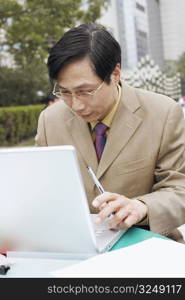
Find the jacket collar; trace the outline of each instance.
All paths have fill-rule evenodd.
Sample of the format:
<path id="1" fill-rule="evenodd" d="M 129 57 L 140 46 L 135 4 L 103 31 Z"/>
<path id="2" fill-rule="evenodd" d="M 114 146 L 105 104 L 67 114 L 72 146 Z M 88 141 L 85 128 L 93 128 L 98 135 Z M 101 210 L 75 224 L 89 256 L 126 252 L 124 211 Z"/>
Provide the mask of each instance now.
<path id="1" fill-rule="evenodd" d="M 72 113 L 69 118 L 67 122 L 68 129 L 72 136 L 74 143 L 74 145 L 80 152 L 84 160 L 86 165 L 90 166 L 94 171 L 99 179 L 109 167 L 119 154 L 124 148 L 127 144 L 136 131 L 136 130 L 143 120 L 135 113 L 141 106 L 137 96 L 134 88 L 130 87 L 123 82 L 122 83 L 122 91 L 121 100 L 114 118 L 109 132 L 104 150 L 99 165 L 98 163 L 94 146 L 89 128 L 87 122 Z"/>

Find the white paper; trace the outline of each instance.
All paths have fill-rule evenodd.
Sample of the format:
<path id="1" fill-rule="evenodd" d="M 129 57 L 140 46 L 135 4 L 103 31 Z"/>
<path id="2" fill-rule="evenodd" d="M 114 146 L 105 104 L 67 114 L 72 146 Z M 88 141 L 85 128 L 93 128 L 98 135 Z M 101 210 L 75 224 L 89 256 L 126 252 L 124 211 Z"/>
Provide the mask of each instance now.
<path id="1" fill-rule="evenodd" d="M 128 247 L 98 255 L 85 261 L 75 264 L 75 265 L 60 269 L 51 272 L 51 276 L 56 277 L 128 277 L 185 277 L 185 245 L 169 240 L 158 238 L 152 238 Z"/>
<path id="2" fill-rule="evenodd" d="M 9 263 L 9 259 L 7 259 L 7 257 L 3 255 L 0 254 L 0 265 L 6 264 Z"/>

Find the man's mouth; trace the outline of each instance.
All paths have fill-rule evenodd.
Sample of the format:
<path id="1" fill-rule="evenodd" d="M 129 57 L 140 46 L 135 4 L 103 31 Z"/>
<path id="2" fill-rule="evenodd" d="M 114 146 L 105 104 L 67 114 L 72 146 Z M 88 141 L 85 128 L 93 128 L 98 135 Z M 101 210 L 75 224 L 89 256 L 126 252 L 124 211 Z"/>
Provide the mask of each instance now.
<path id="1" fill-rule="evenodd" d="M 79 114 L 79 116 L 83 118 L 83 117 L 86 118 L 84 117 L 89 117 L 93 114 L 91 113 L 89 114 Z"/>

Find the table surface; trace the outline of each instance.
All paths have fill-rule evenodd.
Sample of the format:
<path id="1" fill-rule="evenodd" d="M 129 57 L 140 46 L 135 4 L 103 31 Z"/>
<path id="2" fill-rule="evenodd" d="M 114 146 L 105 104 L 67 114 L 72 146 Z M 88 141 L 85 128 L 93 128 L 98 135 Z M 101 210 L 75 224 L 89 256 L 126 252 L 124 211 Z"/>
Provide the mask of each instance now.
<path id="1" fill-rule="evenodd" d="M 15 278 L 15 277 L 19 278 L 28 277 L 26 278 L 52 277 L 51 272 L 68 266 L 77 263 L 81 261 L 76 260 L 70 261 L 72 260 L 47 259 L 43 259 L 35 258 L 36 259 L 28 258 L 11 258 L 12 264 L 11 268 L 6 275 L 0 275 L 0 278 Z M 139 228 L 133 227 L 128 230 L 110 250 L 111 251 L 129 246 L 143 241 L 149 239 L 153 237 L 157 237 L 167 239 L 167 238 L 158 234 Z"/>

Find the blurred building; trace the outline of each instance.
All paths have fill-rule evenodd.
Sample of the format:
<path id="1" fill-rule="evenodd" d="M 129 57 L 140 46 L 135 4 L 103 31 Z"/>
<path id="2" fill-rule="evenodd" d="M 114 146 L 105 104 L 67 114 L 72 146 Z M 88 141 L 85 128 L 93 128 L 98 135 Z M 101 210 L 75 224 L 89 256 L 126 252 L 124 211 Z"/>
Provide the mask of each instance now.
<path id="1" fill-rule="evenodd" d="M 100 20 L 100 23 L 106 26 L 114 35 L 120 44 L 122 49 L 122 62 L 123 68 L 132 68 L 136 66 L 139 59 L 149 53 L 149 33 L 148 18 L 147 11 L 146 0 L 111 0 L 108 10 L 103 15 Z M 113 18 L 110 17 L 113 16 Z"/>
<path id="2" fill-rule="evenodd" d="M 162 34 L 164 51 L 164 59 L 167 60 L 177 60 L 182 53 L 185 52 L 185 0 L 160 0 L 159 3 L 160 3 L 161 17 Z"/>
<path id="3" fill-rule="evenodd" d="M 150 49 L 149 53 L 150 55 L 158 65 L 162 67 L 164 63 L 164 53 L 163 40 L 162 27 L 161 12 L 160 1 L 156 0 L 149 0 L 151 1 L 147 1 L 148 16 L 149 32 L 150 32 L 149 37 L 149 45 L 150 45 L 149 49 Z"/>
<path id="4" fill-rule="evenodd" d="M 108 11 L 105 12 L 100 20 L 100 23 L 106 26 L 114 35 L 121 45 L 123 57 L 122 64 L 124 69 L 130 69 L 137 66 L 137 64 L 141 57 L 147 54 L 160 66 L 162 67 L 165 61 L 176 61 L 182 53 L 185 52 L 185 19 L 184 15 L 185 9 L 185 0 L 110 0 Z"/>
<path id="5" fill-rule="evenodd" d="M 185 0 L 149 0 L 147 2 L 148 12 L 148 16 L 150 35 L 150 53 L 153 58 L 157 63 L 162 64 L 163 60 L 168 61 L 173 61 L 177 60 L 184 51 L 185 53 Z"/>

